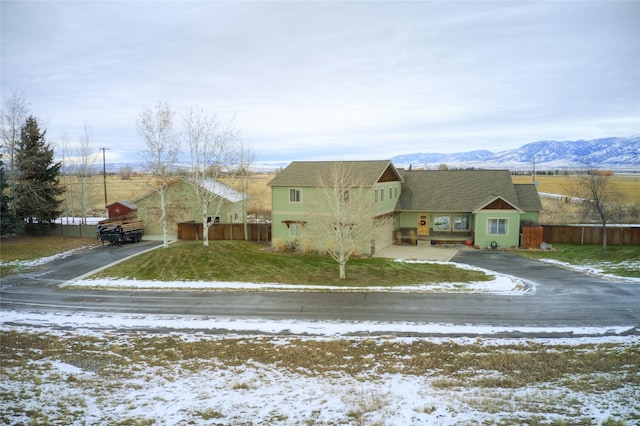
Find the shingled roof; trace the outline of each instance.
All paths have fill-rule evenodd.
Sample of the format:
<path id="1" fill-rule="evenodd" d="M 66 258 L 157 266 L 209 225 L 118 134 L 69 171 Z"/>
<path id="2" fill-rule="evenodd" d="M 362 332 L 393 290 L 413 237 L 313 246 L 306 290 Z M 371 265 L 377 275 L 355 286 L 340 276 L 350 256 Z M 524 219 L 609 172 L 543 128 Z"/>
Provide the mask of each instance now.
<path id="1" fill-rule="evenodd" d="M 289 164 L 285 169 L 281 171 L 269 182 L 268 186 L 284 186 L 311 187 L 321 185 L 320 181 L 323 176 L 327 176 L 335 165 L 341 164 L 352 170 L 358 176 L 363 180 L 365 186 L 372 186 L 376 183 L 382 180 L 393 180 L 402 181 L 401 176 L 392 164 L 390 160 L 378 160 L 376 161 L 296 161 Z"/>
<path id="2" fill-rule="evenodd" d="M 509 170 L 461 170 L 407 171 L 401 171 L 403 175 L 404 182 L 398 203 L 397 210 L 412 211 L 473 212 L 500 198 L 516 208 L 523 210 L 542 210 L 535 188 L 531 191 L 530 185 L 513 185 Z"/>
<path id="3" fill-rule="evenodd" d="M 533 184 L 513 184 L 517 194 L 521 209 L 529 211 L 542 211 L 543 209 L 537 190 L 536 186 Z"/>

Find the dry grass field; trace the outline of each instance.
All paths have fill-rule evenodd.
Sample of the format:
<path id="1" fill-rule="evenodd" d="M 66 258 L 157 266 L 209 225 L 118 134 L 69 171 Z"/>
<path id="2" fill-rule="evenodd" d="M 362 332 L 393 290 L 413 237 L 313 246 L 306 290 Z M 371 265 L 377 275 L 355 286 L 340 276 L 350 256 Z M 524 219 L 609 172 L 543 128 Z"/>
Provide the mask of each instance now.
<path id="1" fill-rule="evenodd" d="M 565 199 L 541 197 L 543 208 L 539 221 L 543 224 L 560 224 L 584 222 L 581 205 L 569 202 Z M 639 215 L 640 209 L 640 175 L 611 175 L 610 181 L 623 196 L 626 216 L 620 220 L 624 223 L 637 223 L 640 219 Z M 571 197 L 579 195 L 577 189 L 580 176 L 574 175 L 538 175 L 535 179 L 539 193 L 559 194 Z M 532 183 L 532 176 L 513 176 L 511 180 L 515 183 Z"/>
<path id="2" fill-rule="evenodd" d="M 107 179 L 107 200 L 108 204 L 118 201 L 128 200 L 133 201 L 151 190 L 150 177 L 143 175 L 136 175 L 127 181 L 116 175 L 109 175 Z M 268 183 L 275 174 L 255 174 L 248 180 L 249 206 L 249 212 L 269 212 L 271 208 L 271 193 Z M 541 218 L 541 223 L 567 223 L 580 221 L 579 208 L 564 201 L 544 198 L 543 202 L 544 212 Z M 576 195 L 576 188 L 579 177 L 574 175 L 564 175 L 550 176 L 542 175 L 536 177 L 539 192 L 572 196 Z M 636 211 L 640 210 L 640 175 L 613 175 L 610 179 L 624 196 L 627 206 L 635 206 Z M 97 175 L 88 179 L 87 183 L 90 200 L 90 216 L 101 216 L 105 214 L 104 207 L 104 184 L 102 175 Z M 66 177 L 67 192 L 66 201 L 63 205 L 67 210 L 69 215 L 80 216 L 80 186 L 76 177 Z M 532 183 L 532 176 L 513 176 L 513 183 Z M 240 182 L 222 181 L 240 190 Z"/>
<path id="3" fill-rule="evenodd" d="M 535 180 L 538 184 L 538 191 L 544 193 L 560 194 L 570 196 L 575 196 L 578 182 L 580 177 L 576 175 L 555 175 L 551 176 L 541 175 L 536 177 Z M 625 200 L 640 207 L 640 175 L 614 175 L 610 176 L 610 180 L 620 192 L 624 194 Z M 511 178 L 514 183 L 532 183 L 532 176 L 522 176 L 518 175 Z"/>
<path id="4" fill-rule="evenodd" d="M 107 194 L 107 204 L 125 200 L 133 201 L 152 190 L 150 177 L 145 175 L 136 175 L 126 180 L 117 175 L 108 175 L 106 180 Z M 256 174 L 248 180 L 249 212 L 262 212 L 271 210 L 271 194 L 270 189 L 267 185 L 274 175 L 270 174 Z M 89 215 L 99 217 L 105 215 L 104 188 L 104 179 L 102 175 L 95 175 L 87 179 L 86 183 L 89 200 Z M 81 185 L 78 177 L 64 177 L 64 183 L 67 188 L 62 208 L 66 210 L 68 216 L 81 216 Z M 240 189 L 240 182 L 231 182 L 222 180 L 223 182 Z"/>

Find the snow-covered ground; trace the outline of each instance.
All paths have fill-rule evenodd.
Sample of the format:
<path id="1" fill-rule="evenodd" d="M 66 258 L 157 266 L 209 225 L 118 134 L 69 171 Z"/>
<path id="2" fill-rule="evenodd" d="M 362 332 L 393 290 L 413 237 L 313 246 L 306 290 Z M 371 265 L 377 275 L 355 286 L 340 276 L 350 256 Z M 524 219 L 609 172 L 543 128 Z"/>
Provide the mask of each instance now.
<path id="1" fill-rule="evenodd" d="M 74 217 L 68 216 L 70 217 L 60 217 L 54 220 L 54 223 L 68 225 L 81 225 L 79 224 L 95 225 L 99 222 L 108 218 L 104 217 L 88 217 L 84 218 L 80 217 Z"/>
<path id="2" fill-rule="evenodd" d="M 13 267 L 18 269 L 34 267 L 43 265 L 57 259 L 62 259 L 70 256 L 77 252 L 90 248 L 92 247 L 87 246 L 77 247 L 77 248 L 66 251 L 49 256 L 30 260 L 21 261 L 19 260 L 7 262 L 0 262 L 1 266 L 8 266 Z"/>
<path id="3" fill-rule="evenodd" d="M 25 336 L 50 336 L 61 339 L 82 353 L 96 353 L 96 360 L 103 356 L 123 357 L 115 348 L 132 348 L 119 374 L 108 374 L 93 365 L 90 357 L 81 363 L 61 355 L 23 360 L 28 368 L 3 366 L 0 370 L 0 393 L 3 397 L 0 424 L 45 423 L 70 424 L 212 424 L 335 425 L 342 424 L 419 425 L 543 423 L 557 422 L 591 424 L 622 420 L 632 424 L 640 419 L 640 387 L 597 372 L 588 377 L 566 377 L 562 380 L 541 382 L 516 388 L 447 385 L 452 378 L 436 371 L 420 375 L 403 373 L 402 364 L 411 360 L 397 358 L 397 372 L 377 373 L 376 354 L 365 354 L 372 362 L 371 370 L 350 375 L 345 368 L 316 374 L 279 367 L 278 363 L 262 363 L 252 359 L 233 365 L 220 365 L 214 353 L 201 359 L 198 368 L 193 368 L 188 360 L 178 358 L 170 365 L 153 365 L 153 354 L 134 350 L 140 339 L 169 338 L 191 343 L 231 340 L 259 342 L 274 339 L 281 345 L 289 347 L 305 342 L 348 341 L 355 345 L 364 341 L 397 345 L 430 342 L 442 345 L 483 345 L 507 352 L 520 345 L 526 351 L 552 352 L 568 346 L 619 351 L 640 347 L 639 330 L 626 327 L 557 328 L 517 327 L 519 333 L 574 336 L 583 337 L 514 339 L 496 337 L 516 330 L 510 327 L 438 324 L 232 319 L 196 316 L 101 314 L 79 312 L 1 311 L 0 331 Z M 302 287 L 278 284 L 177 282 L 83 279 L 65 285 L 111 288 L 249 289 L 254 290 L 274 289 L 300 291 Z M 457 291 L 517 294 L 535 290 L 535 283 L 526 283 L 516 278 L 490 272 L 495 278 L 485 283 L 402 287 L 402 291 Z M 497 371 L 474 371 L 474 377 L 496 377 Z M 571 384 L 573 380 L 594 382 L 588 390 Z M 397 336 L 442 335 L 446 337 L 402 337 Z M 42 259 L 24 266 L 40 265 L 46 261 Z M 599 388 L 601 382 L 619 384 Z M 386 291 L 382 288 L 368 291 Z"/>
<path id="4" fill-rule="evenodd" d="M 640 283 L 640 278 L 632 277 L 627 277 L 606 273 L 605 270 L 613 266 L 620 268 L 625 268 L 631 270 L 640 270 L 640 259 L 636 260 L 613 264 L 605 261 L 586 265 L 575 265 L 553 259 L 540 259 L 540 261 L 547 263 L 552 264 L 586 274 L 602 278 L 622 281 L 634 283 Z"/>
<path id="5" fill-rule="evenodd" d="M 364 425 L 528 424 L 533 421 L 543 424 L 558 421 L 563 423 L 600 424 L 605 421 L 636 421 L 640 412 L 640 388 L 630 383 L 618 383 L 615 374 L 599 372 L 515 387 L 460 385 L 453 376 L 434 370 L 425 374 L 403 373 L 403 364 L 419 361 L 421 354 L 397 357 L 397 372 L 388 372 L 388 364 L 378 372 L 384 362 L 380 354 L 363 354 L 371 368 L 352 373 L 347 372 L 351 357 L 344 357 L 344 366 L 318 372 L 281 367 L 279 362 L 258 362 L 251 357 L 238 363 L 221 364 L 215 354 L 177 359 L 169 363 L 158 363 L 154 350 L 171 351 L 175 348 L 153 349 L 156 341 L 186 342 L 185 345 L 221 341 L 222 347 L 257 343 L 270 346 L 313 348 L 313 342 L 344 341 L 353 346 L 365 344 L 407 346 L 427 341 L 440 345 L 479 345 L 485 347 L 482 352 L 542 351 L 550 353 L 574 346 L 578 350 L 624 351 L 640 345 L 639 336 L 557 339 L 440 338 L 397 337 L 392 334 L 375 337 L 349 337 L 342 335 L 351 329 L 351 324 L 279 324 L 268 321 L 249 325 L 265 331 L 286 328 L 312 332 L 315 336 L 239 336 L 231 332 L 220 334 L 177 332 L 150 335 L 134 329 L 139 325 L 188 327 L 194 319 L 134 316 L 120 317 L 85 314 L 22 314 L 2 313 L 2 331 L 37 336 L 54 336 L 66 342 L 59 355 L 27 360 L 28 370 L 15 365 L 1 370 L 0 393 L 4 395 L 3 424 L 47 423 L 66 424 L 141 424 L 173 425 L 177 424 Z M 473 372 L 473 380 L 500 378 L 500 373 L 490 369 Z M 118 361 L 117 371 L 100 365 L 105 358 Z M 210 325 L 233 328 L 233 324 L 214 321 Z M 131 327 L 131 331 L 115 331 L 112 327 Z M 585 391 L 582 381 L 596 383 Z M 599 383 L 617 383 L 598 389 Z M 371 325 L 359 324 L 358 328 L 376 328 Z M 464 331 L 449 326 L 451 332 Z"/>

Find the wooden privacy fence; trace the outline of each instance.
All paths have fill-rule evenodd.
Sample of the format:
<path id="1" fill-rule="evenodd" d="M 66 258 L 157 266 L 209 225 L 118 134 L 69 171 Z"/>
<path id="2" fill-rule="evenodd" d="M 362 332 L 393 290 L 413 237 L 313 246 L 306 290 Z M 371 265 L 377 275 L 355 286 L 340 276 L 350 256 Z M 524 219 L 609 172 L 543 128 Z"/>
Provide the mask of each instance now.
<path id="1" fill-rule="evenodd" d="M 546 243 L 558 243 L 581 244 L 602 244 L 602 227 L 598 225 L 542 225 L 543 229 L 543 238 Z M 607 227 L 607 245 L 640 245 L 640 225 L 613 225 Z"/>
<path id="2" fill-rule="evenodd" d="M 540 225 L 535 227 L 522 227 L 521 242 L 521 248 L 526 249 L 532 248 L 535 249 L 540 249 L 543 241 L 543 229 Z"/>
<path id="3" fill-rule="evenodd" d="M 245 224 L 214 224 L 210 226 L 208 234 L 209 240 L 245 240 L 244 229 Z M 178 239 L 183 240 L 203 240 L 203 224 L 194 222 L 183 222 L 178 224 Z M 271 228 L 270 224 L 264 223 L 251 223 L 247 225 L 248 241 L 262 242 L 271 241 Z"/>

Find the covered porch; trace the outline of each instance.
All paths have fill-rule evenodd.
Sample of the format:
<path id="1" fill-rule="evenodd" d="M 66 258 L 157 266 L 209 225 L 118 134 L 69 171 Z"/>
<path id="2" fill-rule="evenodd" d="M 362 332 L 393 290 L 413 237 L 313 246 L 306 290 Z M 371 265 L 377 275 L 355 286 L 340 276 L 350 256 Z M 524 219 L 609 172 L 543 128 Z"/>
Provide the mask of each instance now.
<path id="1" fill-rule="evenodd" d="M 396 230 L 394 243 L 397 245 L 416 245 L 420 242 L 427 242 L 433 244 L 467 244 L 468 241 L 473 242 L 474 238 L 474 234 L 472 230 L 458 231 L 438 231 L 430 228 L 428 232 L 419 233 L 418 228 L 400 228 Z"/>

